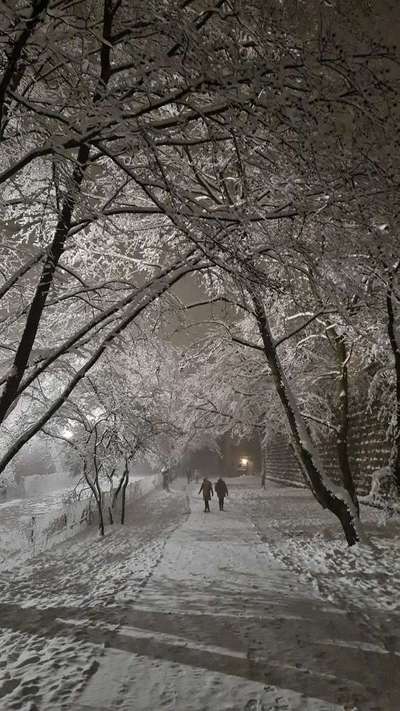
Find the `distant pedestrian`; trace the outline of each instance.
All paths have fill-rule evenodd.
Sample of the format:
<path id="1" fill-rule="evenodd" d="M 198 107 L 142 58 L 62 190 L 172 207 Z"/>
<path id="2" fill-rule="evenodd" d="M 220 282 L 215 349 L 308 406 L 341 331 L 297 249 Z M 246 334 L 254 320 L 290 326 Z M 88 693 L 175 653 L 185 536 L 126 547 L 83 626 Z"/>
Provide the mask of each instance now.
<path id="1" fill-rule="evenodd" d="M 36 521 L 36 517 L 33 515 L 31 518 L 31 528 L 29 538 L 31 543 L 34 544 L 35 542 L 35 535 Z"/>
<path id="2" fill-rule="evenodd" d="M 215 491 L 217 495 L 219 503 L 219 510 L 222 511 L 224 510 L 224 500 L 225 496 L 228 496 L 228 490 L 225 481 L 220 477 L 216 483 L 215 484 Z"/>
<path id="3" fill-rule="evenodd" d="M 213 495 L 213 489 L 211 481 L 206 478 L 204 478 L 200 488 L 199 493 L 203 493 L 203 496 L 205 508 L 204 511 L 206 512 L 210 512 L 209 503 L 210 500 Z"/>
<path id="4" fill-rule="evenodd" d="M 164 466 L 161 471 L 162 477 L 162 487 L 165 491 L 170 492 L 170 477 L 168 468 Z"/>

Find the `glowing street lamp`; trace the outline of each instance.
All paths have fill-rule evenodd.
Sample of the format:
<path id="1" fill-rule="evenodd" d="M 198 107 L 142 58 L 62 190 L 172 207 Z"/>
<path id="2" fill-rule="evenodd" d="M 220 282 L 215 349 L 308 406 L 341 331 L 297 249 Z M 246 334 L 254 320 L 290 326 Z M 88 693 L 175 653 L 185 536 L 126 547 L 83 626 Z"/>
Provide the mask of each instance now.
<path id="1" fill-rule="evenodd" d="M 247 468 L 248 463 L 248 459 L 244 457 L 242 458 L 241 459 L 241 465 L 246 468 Z"/>

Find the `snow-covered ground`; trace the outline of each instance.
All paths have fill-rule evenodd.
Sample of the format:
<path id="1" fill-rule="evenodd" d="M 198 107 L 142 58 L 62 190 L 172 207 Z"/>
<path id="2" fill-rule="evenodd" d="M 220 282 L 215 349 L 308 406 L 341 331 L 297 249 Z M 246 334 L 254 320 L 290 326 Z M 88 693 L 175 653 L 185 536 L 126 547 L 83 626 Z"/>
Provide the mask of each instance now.
<path id="1" fill-rule="evenodd" d="M 396 692 L 400 696 L 400 689 L 393 690 L 393 681 L 390 670 L 393 664 L 393 675 L 400 662 L 400 516 L 389 517 L 383 512 L 368 506 L 361 506 L 361 516 L 364 530 L 369 540 L 369 545 L 357 545 L 349 549 L 343 542 L 343 533 L 337 519 L 322 509 L 306 490 L 280 486 L 272 482 L 267 482 L 266 490 L 260 493 L 252 487 L 242 487 L 240 494 L 245 509 L 270 553 L 303 582 L 308 581 L 321 597 L 343 610 L 351 625 L 359 629 L 360 641 L 357 648 L 370 653 L 368 666 L 375 665 L 376 688 L 368 702 L 360 705 L 360 709 L 383 709 L 400 708 L 399 702 L 394 700 Z M 344 646 L 344 642 L 337 642 L 336 646 Z"/>
<path id="2" fill-rule="evenodd" d="M 281 565 L 270 556 L 238 503 L 233 510 L 218 513 L 215 506 L 210 516 L 203 513 L 201 500 L 193 497 L 191 501 L 192 513 L 169 538 L 160 561 L 135 604 L 127 609 L 111 648 L 107 650 L 98 670 L 79 699 L 78 709 L 113 709 L 142 711 L 164 709 L 171 711 L 200 711 L 204 709 L 230 711 L 275 709 L 324 710 L 341 708 L 328 699 L 307 692 L 307 684 L 302 684 L 304 651 L 300 650 L 297 662 L 289 655 L 280 661 L 280 630 L 287 621 L 292 626 L 302 620 L 302 611 L 297 609 L 300 595 L 307 606 L 316 596 L 311 589 L 293 582 Z M 285 595 L 284 606 L 279 602 L 283 591 Z"/>
<path id="3" fill-rule="evenodd" d="M 227 481 L 231 492 L 224 512 L 219 512 L 213 500 L 211 514 L 204 514 L 196 488 L 191 493 L 154 491 L 131 506 L 128 526 L 109 528 L 105 540 L 101 540 L 89 529 L 78 538 L 69 541 L 0 577 L 0 708 L 45 711 L 324 711 L 397 711 L 400 692 L 396 631 L 397 610 L 380 604 L 366 605 L 356 572 L 345 585 L 332 579 L 342 563 L 351 571 L 350 556 L 362 567 L 374 553 L 348 552 L 331 517 L 315 505 L 309 493 L 270 484 L 264 493 L 253 480 Z M 392 599 L 399 598 L 398 578 L 392 577 Z M 391 522 L 387 541 L 393 541 L 399 526 Z M 373 520 L 367 527 L 374 531 L 382 531 Z M 371 580 L 378 569 L 372 568 Z"/>
<path id="4" fill-rule="evenodd" d="M 36 484 L 25 485 L 29 496 L 13 498 L 0 502 L 0 569 L 18 565 L 55 544 L 77 534 L 82 524 L 81 519 L 84 510 L 88 508 L 88 503 L 91 492 L 88 486 L 81 489 L 78 501 L 72 496 L 73 490 L 65 477 L 32 476 L 27 478 L 36 480 Z M 161 483 L 158 476 L 131 476 L 126 497 L 142 495 Z M 46 478 L 50 480 L 51 487 L 44 494 L 43 489 Z M 92 497 L 89 508 L 95 512 L 96 506 Z M 58 480 L 59 488 L 54 486 L 54 479 Z M 38 478 L 42 482 L 37 485 Z"/>
<path id="5" fill-rule="evenodd" d="M 50 550 L 19 567 L 0 573 L 0 710 L 7 711 L 13 709 L 47 711 L 76 708 L 72 699 L 98 667 L 98 661 L 119 625 L 125 606 L 132 605 L 160 558 L 168 535 L 186 515 L 187 503 L 184 496 L 171 497 L 158 489 L 129 506 L 129 525 L 108 527 L 105 539 L 100 539 L 93 528 L 86 529 L 81 535 Z"/>
<path id="6" fill-rule="evenodd" d="M 390 518 L 382 511 L 368 506 L 361 506 L 361 519 L 369 541 L 369 545 L 359 545 L 349 548 L 343 544 L 343 532 L 335 517 L 322 510 L 306 490 L 284 487 L 269 482 L 265 491 L 258 491 L 253 487 L 241 489 L 241 495 L 246 502 L 246 509 L 258 531 L 274 557 L 312 583 L 325 597 L 339 604 L 344 602 L 347 607 L 351 605 L 361 610 L 372 608 L 382 612 L 389 611 L 400 613 L 400 554 L 400 517 L 396 515 Z"/>

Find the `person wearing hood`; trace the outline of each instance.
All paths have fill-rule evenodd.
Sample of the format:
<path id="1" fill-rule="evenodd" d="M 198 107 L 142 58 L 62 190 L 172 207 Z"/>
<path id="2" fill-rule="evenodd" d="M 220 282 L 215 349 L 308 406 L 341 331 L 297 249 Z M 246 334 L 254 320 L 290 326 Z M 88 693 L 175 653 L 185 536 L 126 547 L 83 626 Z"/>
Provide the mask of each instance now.
<path id="1" fill-rule="evenodd" d="M 219 510 L 222 511 L 224 510 L 224 500 L 225 496 L 228 496 L 228 490 L 225 481 L 220 477 L 216 483 L 215 484 L 214 488 L 218 498 L 219 504 Z"/>
<path id="2" fill-rule="evenodd" d="M 204 512 L 210 512 L 209 503 L 210 500 L 213 495 L 213 489 L 211 481 L 205 477 L 202 483 L 198 494 L 203 493 L 204 504 L 205 506 Z"/>
<path id="3" fill-rule="evenodd" d="M 170 484 L 169 469 L 165 466 L 163 466 L 161 471 L 162 477 L 162 487 L 165 491 L 169 492 L 170 490 L 169 486 Z"/>

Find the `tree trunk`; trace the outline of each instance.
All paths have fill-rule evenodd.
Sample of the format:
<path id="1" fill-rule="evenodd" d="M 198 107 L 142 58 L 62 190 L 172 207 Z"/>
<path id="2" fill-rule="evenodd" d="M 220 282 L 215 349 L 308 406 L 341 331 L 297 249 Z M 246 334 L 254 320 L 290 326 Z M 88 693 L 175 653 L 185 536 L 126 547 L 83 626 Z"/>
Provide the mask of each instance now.
<path id="1" fill-rule="evenodd" d="M 359 516 L 359 504 L 353 478 L 349 459 L 348 448 L 349 422 L 349 395 L 348 372 L 348 357 L 346 345 L 344 337 L 334 333 L 336 353 L 340 370 L 339 386 L 338 411 L 337 450 L 340 470 L 344 487 L 349 493 L 356 509 Z"/>
<path id="2" fill-rule="evenodd" d="M 100 486 L 97 477 L 96 479 L 96 487 L 98 495 L 96 498 L 97 508 L 98 506 L 99 526 L 99 531 L 101 536 L 104 536 L 105 528 L 104 524 L 103 507 L 102 494 Z"/>
<path id="3" fill-rule="evenodd" d="M 336 431 L 336 448 L 340 473 L 343 485 L 346 490 L 349 494 L 355 507 L 358 517 L 359 515 L 359 504 L 349 459 L 348 447 L 349 425 L 349 384 L 348 369 L 349 355 L 347 352 L 346 342 L 344 334 L 339 334 L 335 327 L 334 323 L 330 323 L 326 329 L 326 334 L 335 354 L 340 374 L 338 385 L 338 402 L 337 413 L 338 425 Z M 318 287 L 314 278 L 309 275 L 310 286 L 322 311 L 323 309 L 323 302 L 320 296 Z"/>
<path id="4" fill-rule="evenodd" d="M 169 471 L 167 471 L 162 473 L 162 489 L 168 492 L 170 491 L 169 485 L 170 485 L 169 475 Z"/>
<path id="5" fill-rule="evenodd" d="M 98 434 L 97 423 L 96 423 L 93 430 L 95 439 L 94 438 L 93 459 L 93 463 L 95 474 L 94 483 L 94 487 L 96 491 L 96 502 L 98 507 L 99 523 L 99 527 L 100 535 L 104 537 L 104 527 L 103 504 L 103 498 L 101 488 L 99 481 L 99 469 L 97 456 L 98 438 Z"/>
<path id="6" fill-rule="evenodd" d="M 261 487 L 265 489 L 266 483 L 266 473 L 265 460 L 266 454 L 264 449 L 262 449 L 261 452 Z"/>
<path id="7" fill-rule="evenodd" d="M 396 400 L 395 407 L 395 420 L 390 459 L 389 463 L 397 488 L 399 494 L 400 492 L 400 353 L 395 330 L 395 317 L 393 303 L 393 274 L 390 280 L 386 298 L 387 313 L 388 317 L 387 324 L 387 329 L 392 352 L 394 357 L 395 385 Z"/>
<path id="8" fill-rule="evenodd" d="M 120 478 L 118 485 L 113 495 L 112 502 L 111 506 L 113 510 L 117 502 L 119 494 L 121 490 L 125 475 L 125 470 Z"/>
<path id="9" fill-rule="evenodd" d="M 110 487 L 108 505 L 108 510 L 109 522 L 112 526 L 114 522 L 112 509 L 114 498 L 113 482 L 113 478 L 115 473 L 115 466 L 112 470 L 111 474 L 109 477 L 110 483 Z"/>
<path id="10" fill-rule="evenodd" d="M 355 544 L 359 539 L 359 518 L 352 500 L 347 491 L 336 485 L 323 475 L 323 470 L 297 406 L 279 360 L 270 330 L 262 299 L 253 292 L 252 298 L 259 331 L 263 341 L 264 351 L 275 385 L 276 390 L 282 404 L 289 426 L 295 451 L 312 492 L 322 507 L 327 508 L 339 519 L 349 546 Z"/>
<path id="11" fill-rule="evenodd" d="M 22 28 L 15 38 L 14 43 L 10 51 L 6 53 L 7 60 L 3 70 L 3 75 L 0 84 L 0 137 L 3 139 L 4 123 L 7 118 L 7 90 L 11 87 L 14 91 L 18 88 L 22 75 L 21 68 L 17 68 L 22 59 L 25 47 L 40 23 L 42 15 L 47 9 L 49 4 L 49 0 L 33 0 L 31 4 L 31 15 L 21 24 Z"/>
<path id="12" fill-rule="evenodd" d="M 265 484 L 266 466 L 265 468 L 266 460 L 266 454 L 265 450 L 263 446 L 263 437 L 261 433 L 261 429 L 264 416 L 265 418 L 265 412 L 261 421 L 260 419 L 259 427 L 257 430 L 257 434 L 259 447 L 260 457 L 260 483 L 262 488 L 265 488 Z M 263 432 L 264 435 L 264 429 Z"/>
<path id="13" fill-rule="evenodd" d="M 77 158 L 59 216 L 55 230 L 29 310 L 24 329 L 8 376 L 0 398 L 0 424 L 6 418 L 10 407 L 17 396 L 19 386 L 26 370 L 42 317 L 43 312 L 59 261 L 64 251 L 66 242 L 71 225 L 73 213 L 85 174 L 90 153 L 90 145 L 82 142 L 79 147 Z M 93 106 L 103 99 L 106 86 L 111 74 L 110 59 L 110 43 L 113 14 L 111 0 L 104 0 L 103 12 L 102 35 L 103 39 L 100 51 L 100 74 L 92 100 Z M 3 107 L 2 95 L 6 93 L 8 82 L 8 72 L 12 72 L 15 65 L 30 34 L 40 20 L 41 13 L 47 8 L 48 0 L 34 0 L 32 14 L 9 59 L 9 64 L 0 86 L 0 113 Z"/>
<path id="14" fill-rule="evenodd" d="M 96 504 L 98 512 L 98 522 L 100 534 L 102 536 L 104 536 L 104 520 L 102 506 L 102 499 L 101 490 L 99 485 L 97 473 L 96 472 L 96 477 L 94 482 L 92 482 L 88 474 L 87 469 L 87 463 L 85 460 L 84 465 L 84 475 L 85 479 L 93 494 Z"/>
<path id="15" fill-rule="evenodd" d="M 126 495 L 126 491 L 129 480 L 129 473 L 128 460 L 126 457 L 125 461 L 125 465 L 124 476 L 122 486 L 121 510 L 121 524 L 123 525 L 125 522 Z"/>
<path id="16" fill-rule="evenodd" d="M 262 439 L 260 437 L 260 446 L 261 468 L 261 487 L 265 489 L 266 483 L 266 452 L 265 448 L 262 443 Z"/>
<path id="17" fill-rule="evenodd" d="M 59 260 L 64 250 L 66 240 L 71 225 L 72 215 L 76 200 L 83 178 L 89 154 L 89 148 L 85 145 L 80 148 L 75 169 L 74 169 L 70 188 L 64 202 L 52 242 L 43 266 L 42 271 L 28 314 L 23 332 L 14 359 L 10 373 L 6 381 L 0 399 L 0 423 L 6 418 L 11 405 L 16 397 L 18 389 L 26 369 L 34 343 L 48 295 Z"/>

